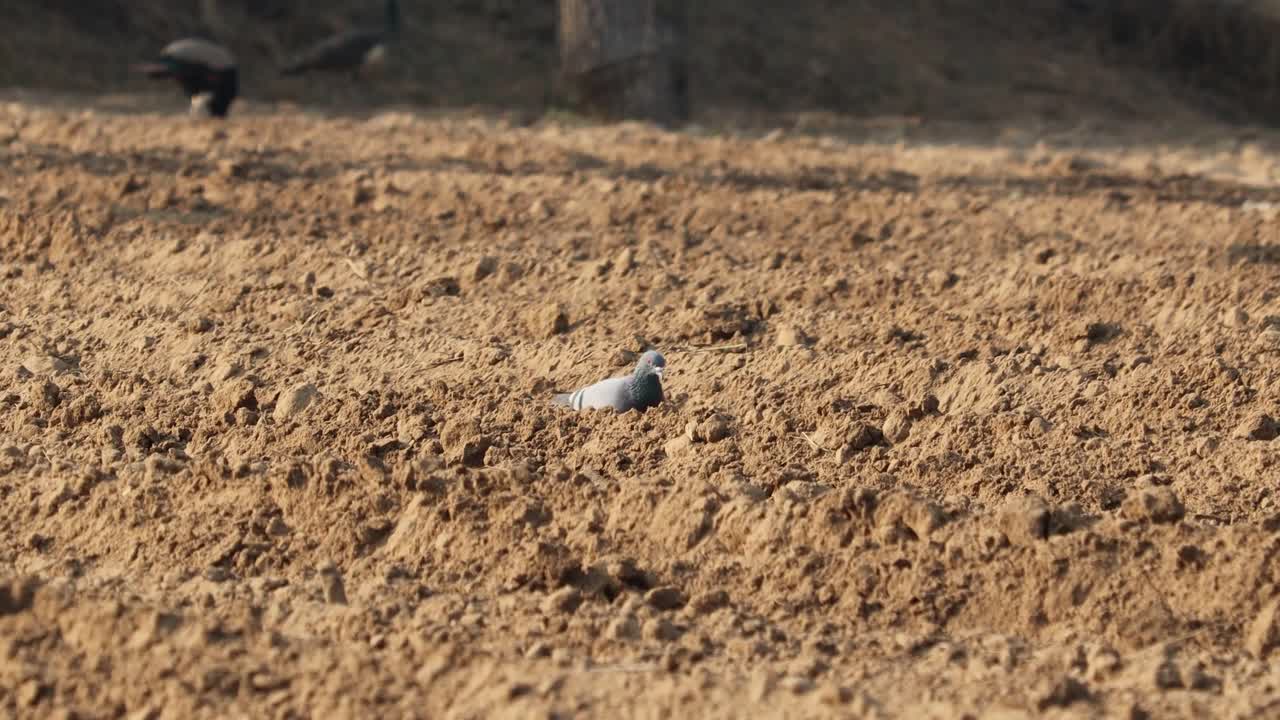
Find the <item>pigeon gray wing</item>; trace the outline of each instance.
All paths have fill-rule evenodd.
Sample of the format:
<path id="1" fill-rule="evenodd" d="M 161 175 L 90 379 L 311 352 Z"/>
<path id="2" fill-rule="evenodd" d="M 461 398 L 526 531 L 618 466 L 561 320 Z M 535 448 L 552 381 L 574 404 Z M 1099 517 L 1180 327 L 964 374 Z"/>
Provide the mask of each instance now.
<path id="1" fill-rule="evenodd" d="M 633 403 L 628 388 L 629 377 L 618 377 L 603 380 L 570 393 L 557 394 L 554 398 L 555 404 L 566 405 L 575 410 L 610 408 L 621 413 L 632 408 Z"/>

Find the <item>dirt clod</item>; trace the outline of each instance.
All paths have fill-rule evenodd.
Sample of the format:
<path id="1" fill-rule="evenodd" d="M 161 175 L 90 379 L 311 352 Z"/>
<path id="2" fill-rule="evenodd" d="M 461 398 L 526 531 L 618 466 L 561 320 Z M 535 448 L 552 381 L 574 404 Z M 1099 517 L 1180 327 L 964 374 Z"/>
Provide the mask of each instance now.
<path id="1" fill-rule="evenodd" d="M 1014 495 L 1005 500 L 999 511 L 997 521 L 1001 530 L 1012 544 L 1019 545 L 1028 545 L 1048 538 L 1051 509 L 1043 499 L 1035 495 Z"/>
<path id="2" fill-rule="evenodd" d="M 910 434 L 912 419 L 908 412 L 899 408 L 895 408 L 888 415 L 883 423 L 882 432 L 885 439 L 894 444 L 904 442 Z"/>
<path id="3" fill-rule="evenodd" d="M 715 414 L 705 419 L 695 427 L 692 433 L 692 437 L 695 442 L 717 443 L 731 436 L 733 432 L 730 418 L 720 414 Z"/>
<path id="4" fill-rule="evenodd" d="M 567 312 L 563 306 L 556 304 L 547 304 L 530 313 L 527 320 L 529 330 L 535 337 L 548 338 L 568 332 L 569 328 L 569 318 Z"/>
<path id="5" fill-rule="evenodd" d="M 1269 414 L 1262 412 L 1253 412 L 1234 429 L 1233 436 L 1240 439 L 1256 441 L 1271 441 L 1280 435 L 1280 425 Z"/>
<path id="6" fill-rule="evenodd" d="M 444 447 L 446 460 L 452 463 L 459 463 L 475 467 L 482 466 L 487 452 L 492 444 L 492 440 L 481 432 L 479 425 L 473 420 L 459 418 L 446 424 L 440 434 L 440 441 Z"/>
<path id="7" fill-rule="evenodd" d="M 784 324 L 777 327 L 775 334 L 775 344 L 781 347 L 789 347 L 805 345 L 809 343 L 809 339 L 805 332 L 796 325 L 788 324 Z"/>
<path id="8" fill-rule="evenodd" d="M 32 374 L 45 376 L 61 374 L 70 371 L 70 364 L 58 357 L 49 355 L 39 354 L 25 357 L 20 364 L 26 371 Z"/>
<path id="9" fill-rule="evenodd" d="M 679 609 L 685 605 L 687 597 L 678 589 L 667 585 L 662 587 L 654 588 L 647 592 L 644 597 L 646 604 L 658 610 L 667 611 Z"/>
<path id="10" fill-rule="evenodd" d="M 710 613 L 730 605 L 730 596 L 725 590 L 714 590 L 697 594 L 690 600 L 689 605 L 696 613 L 701 614 Z"/>
<path id="11" fill-rule="evenodd" d="M 235 415 L 237 411 L 243 409 L 251 411 L 258 411 L 258 403 L 254 386 L 252 382 L 243 379 L 226 382 L 214 392 L 211 398 L 211 406 L 218 415 L 229 418 Z"/>
<path id="12" fill-rule="evenodd" d="M 1184 506 L 1173 490 L 1167 487 L 1143 487 L 1131 492 L 1125 499 L 1121 507 L 1121 516 L 1133 520 L 1141 520 L 1156 523 L 1172 523 L 1181 520 L 1186 512 Z"/>
<path id="13" fill-rule="evenodd" d="M 547 596 L 543 603 L 543 611 L 549 613 L 559 613 L 570 614 L 576 611 L 583 601 L 582 593 L 576 588 L 567 586 L 559 589 Z"/>
<path id="14" fill-rule="evenodd" d="M 283 391 L 277 399 L 272 415 L 277 423 L 285 422 L 295 418 L 308 408 L 319 395 L 319 390 L 311 383 L 299 383 Z"/>

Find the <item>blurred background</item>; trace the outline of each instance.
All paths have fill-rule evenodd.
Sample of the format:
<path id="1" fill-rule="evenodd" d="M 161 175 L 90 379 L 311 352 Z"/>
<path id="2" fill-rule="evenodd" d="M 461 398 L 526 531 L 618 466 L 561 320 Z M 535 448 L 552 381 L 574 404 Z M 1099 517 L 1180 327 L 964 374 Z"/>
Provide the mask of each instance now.
<path id="1" fill-rule="evenodd" d="M 1194 115 L 1228 123 L 1271 124 L 1280 118 L 1280 54 L 1275 39 L 1280 0 L 790 0 L 699 0 L 682 4 L 689 121 L 775 125 L 807 118 L 926 118 L 931 122 L 1067 125 L 1086 123 L 1153 122 Z M 343 28 L 380 25 L 384 10 L 380 0 L 8 0 L 0 5 L 0 87 L 93 93 L 160 92 L 158 87 L 128 73 L 128 63 L 149 57 L 170 41 L 191 34 L 217 39 L 240 58 L 243 99 L 251 103 L 292 102 L 323 107 L 359 109 L 408 104 L 437 108 L 484 107 L 538 113 L 567 104 L 565 87 L 558 79 L 561 3 L 574 0 L 403 0 L 401 40 L 392 65 L 374 82 L 354 82 L 347 76 L 284 78 L 275 69 L 294 52 Z"/>

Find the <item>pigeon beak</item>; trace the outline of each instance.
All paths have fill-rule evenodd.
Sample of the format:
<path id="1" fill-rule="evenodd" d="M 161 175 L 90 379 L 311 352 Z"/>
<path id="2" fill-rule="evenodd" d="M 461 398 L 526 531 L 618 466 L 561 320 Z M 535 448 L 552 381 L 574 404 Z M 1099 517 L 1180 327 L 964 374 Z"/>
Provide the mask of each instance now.
<path id="1" fill-rule="evenodd" d="M 664 375 L 665 370 L 665 366 L 658 366 L 653 369 L 653 372 L 661 379 Z"/>

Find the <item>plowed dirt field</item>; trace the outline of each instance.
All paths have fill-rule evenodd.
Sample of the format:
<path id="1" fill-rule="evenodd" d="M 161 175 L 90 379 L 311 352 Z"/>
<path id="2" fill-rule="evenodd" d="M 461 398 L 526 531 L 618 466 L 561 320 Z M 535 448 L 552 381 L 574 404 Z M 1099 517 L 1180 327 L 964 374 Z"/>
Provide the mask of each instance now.
<path id="1" fill-rule="evenodd" d="M 997 143 L 936 143 L 903 128 L 867 129 L 857 141 L 793 132 L 755 136 L 387 110 L 357 119 L 245 104 L 231 122 L 189 120 L 169 102 L 128 114 L 102 104 L 23 100 L 0 105 L 0 656 L 0 714 L 13 717 L 511 717 L 1274 717 L 1280 714 L 1280 308 L 1277 167 L 1262 136 L 1177 148 L 1099 140 L 1094 152 L 1014 134 Z M 667 355 L 666 404 L 645 414 L 575 413 L 549 403 L 553 393 L 627 371 L 648 346 Z"/>

